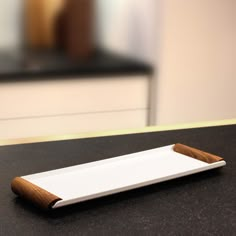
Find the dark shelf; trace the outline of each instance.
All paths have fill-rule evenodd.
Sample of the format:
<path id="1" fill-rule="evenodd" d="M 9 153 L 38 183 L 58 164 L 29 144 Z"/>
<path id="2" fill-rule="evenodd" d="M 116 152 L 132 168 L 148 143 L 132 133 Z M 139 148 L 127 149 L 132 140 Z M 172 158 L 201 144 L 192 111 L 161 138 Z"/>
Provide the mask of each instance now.
<path id="1" fill-rule="evenodd" d="M 94 76 L 125 75 L 136 74 L 134 75 L 145 74 L 152 74 L 153 70 L 150 65 L 112 53 L 99 50 L 92 57 L 84 61 L 80 60 L 74 61 L 70 60 L 64 53 L 57 51 L 37 51 L 11 52 L 0 53 L 0 81 L 34 79 L 63 78 L 74 77 L 78 78 Z"/>

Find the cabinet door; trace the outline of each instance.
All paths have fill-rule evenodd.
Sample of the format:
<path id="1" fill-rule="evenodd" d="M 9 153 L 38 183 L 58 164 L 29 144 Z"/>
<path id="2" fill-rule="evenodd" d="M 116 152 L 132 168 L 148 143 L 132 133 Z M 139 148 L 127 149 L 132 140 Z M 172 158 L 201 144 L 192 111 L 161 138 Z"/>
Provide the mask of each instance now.
<path id="1" fill-rule="evenodd" d="M 43 81 L 0 83 L 0 104 L 1 110 L 0 115 L 0 119 L 7 119 L 26 118 L 52 116 L 69 115 L 100 112 L 119 111 L 146 109 L 148 105 L 148 77 L 142 76 L 132 76 L 128 77 L 100 78 L 74 79 L 67 79 Z"/>
<path id="2" fill-rule="evenodd" d="M 121 111 L 115 112 L 95 113 L 74 115 L 62 116 L 48 117 L 32 118 L 22 119 L 4 120 L 0 121 L 0 139 L 11 139 L 47 136 L 78 134 L 90 132 L 96 132 L 121 130 L 125 129 L 142 128 L 147 125 L 147 110 L 135 110 L 131 111 Z"/>
<path id="3" fill-rule="evenodd" d="M 56 135 L 71 134 L 85 132 L 91 132 L 145 127 L 148 123 L 148 98 L 149 78 L 146 76 L 130 76 L 128 77 L 98 78 L 37 81 L 32 81 L 5 83 L 0 83 L 0 105 L 1 109 L 0 114 L 0 139 L 33 137 L 38 136 Z"/>

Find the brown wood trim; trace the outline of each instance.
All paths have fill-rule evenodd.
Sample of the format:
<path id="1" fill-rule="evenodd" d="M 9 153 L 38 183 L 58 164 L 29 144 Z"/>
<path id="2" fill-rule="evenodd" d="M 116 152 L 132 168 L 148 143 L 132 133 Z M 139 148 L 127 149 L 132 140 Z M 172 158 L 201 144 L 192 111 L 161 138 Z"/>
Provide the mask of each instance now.
<path id="1" fill-rule="evenodd" d="M 182 144 L 177 143 L 179 144 L 175 144 L 174 148 L 174 152 L 175 151 L 182 154 L 186 155 L 193 158 L 210 164 L 213 163 L 224 160 L 224 159 L 218 156 L 202 151 Z"/>
<path id="2" fill-rule="evenodd" d="M 17 178 L 14 178 L 11 184 L 11 188 L 14 193 L 38 206 L 43 209 L 47 210 L 52 208 L 52 207 L 57 201 L 62 200 L 61 198 L 39 187 L 24 179 L 20 177 L 15 177 Z"/>

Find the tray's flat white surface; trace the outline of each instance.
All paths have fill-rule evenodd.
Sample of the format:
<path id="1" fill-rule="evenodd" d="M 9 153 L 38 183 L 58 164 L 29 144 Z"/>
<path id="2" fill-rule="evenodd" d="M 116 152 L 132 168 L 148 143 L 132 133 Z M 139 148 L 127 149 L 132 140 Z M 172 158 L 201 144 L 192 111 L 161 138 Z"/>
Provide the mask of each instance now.
<path id="1" fill-rule="evenodd" d="M 191 158 L 173 151 L 173 145 L 118 157 L 90 163 L 67 168 L 31 175 L 22 177 L 23 178 L 63 199 L 55 204 L 54 208 L 90 199 L 139 187 L 191 174 L 202 171 L 219 167 L 225 165 L 225 161 L 210 164 Z"/>

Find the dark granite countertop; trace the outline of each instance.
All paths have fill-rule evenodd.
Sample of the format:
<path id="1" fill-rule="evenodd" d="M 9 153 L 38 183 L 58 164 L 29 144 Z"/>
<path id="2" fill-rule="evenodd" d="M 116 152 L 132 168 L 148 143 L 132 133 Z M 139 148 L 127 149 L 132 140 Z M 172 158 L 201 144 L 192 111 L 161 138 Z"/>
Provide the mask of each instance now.
<path id="1" fill-rule="evenodd" d="M 235 156 L 236 150 L 236 125 L 227 126 L 191 129 L 116 136 L 40 143 L 8 146 L 0 146 L 0 184 L 1 188 L 0 201 L 0 235 L 48 235 L 52 236 L 67 235 L 142 235 L 167 236 L 172 235 L 191 236 L 207 236 L 211 235 L 234 236 L 236 231 L 236 160 Z M 15 176 L 21 176 L 108 158 L 116 156 L 172 144 L 178 142 L 183 143 L 224 157 L 228 165 L 221 169 L 213 170 L 185 177 L 122 193 L 74 205 L 48 212 L 43 212 L 28 203 L 17 197 L 11 192 L 10 183 Z"/>
<path id="2" fill-rule="evenodd" d="M 91 58 L 84 61 L 72 61 L 67 58 L 64 53 L 57 51 L 27 51 L 15 52 L 0 52 L 0 81 L 7 80 L 36 79 L 40 78 L 40 79 L 56 77 L 57 78 L 64 78 L 69 76 L 80 77 L 115 75 L 152 74 L 152 68 L 150 65 L 109 52 L 98 50 Z"/>

